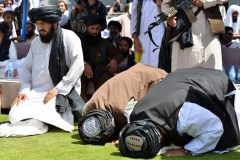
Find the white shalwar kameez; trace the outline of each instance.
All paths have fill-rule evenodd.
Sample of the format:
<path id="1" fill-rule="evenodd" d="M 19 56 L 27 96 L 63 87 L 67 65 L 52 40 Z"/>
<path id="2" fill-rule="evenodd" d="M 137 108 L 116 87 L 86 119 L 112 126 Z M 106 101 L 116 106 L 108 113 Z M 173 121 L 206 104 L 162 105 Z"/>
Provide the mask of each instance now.
<path id="1" fill-rule="evenodd" d="M 146 64 L 154 67 L 158 67 L 159 55 L 160 49 L 156 49 L 153 53 L 153 51 L 156 47 L 151 41 L 147 33 L 145 36 L 143 32 L 147 31 L 148 27 L 151 23 L 155 22 L 156 20 L 154 17 L 159 14 L 158 8 L 157 7 L 153 0 L 143 0 L 143 3 L 141 11 L 142 15 L 141 16 L 140 28 L 140 32 L 138 37 L 142 45 L 144 52 L 142 56 L 142 59 L 140 63 Z M 153 29 L 151 30 L 152 34 L 152 37 L 155 43 L 159 46 L 161 46 L 163 36 L 165 31 L 165 27 L 163 23 L 160 24 Z M 138 0 L 133 0 L 132 6 L 131 23 L 131 34 L 132 34 L 137 31 L 137 8 Z"/>
<path id="2" fill-rule="evenodd" d="M 9 115 L 9 119 L 12 124 L 15 124 L 22 120 L 27 119 L 36 119 L 45 123 L 53 125 L 62 129 L 66 131 L 71 131 L 74 129 L 73 122 L 73 117 L 72 112 L 66 112 L 62 114 L 58 113 L 55 108 L 55 98 L 51 99 L 48 103 L 44 104 L 43 103 L 44 98 L 48 91 L 54 88 L 58 91 L 59 94 L 67 95 L 74 86 L 76 90 L 79 94 L 81 86 L 80 77 L 82 73 L 84 68 L 82 51 L 80 39 L 76 36 L 74 32 L 63 29 L 63 37 L 65 49 L 66 62 L 69 70 L 66 76 L 64 76 L 57 86 L 54 87 L 49 72 L 48 68 L 52 42 L 48 43 L 42 43 L 39 37 L 35 38 L 31 45 L 30 50 L 25 60 L 20 78 L 21 84 L 21 88 L 19 93 L 23 93 L 27 95 L 27 98 L 25 102 L 21 102 L 18 106 L 14 105 L 11 109 Z"/>
<path id="3" fill-rule="evenodd" d="M 183 68 L 190 68 L 198 66 L 201 66 L 207 68 L 219 69 L 220 71 L 222 68 L 222 57 L 220 41 L 219 40 L 218 35 L 213 36 L 211 33 L 211 29 L 208 20 L 205 15 L 203 10 L 201 10 L 197 16 L 196 15 L 197 21 L 193 22 L 192 25 L 193 46 L 182 50 L 178 42 L 173 42 L 172 51 L 172 64 L 171 66 L 172 72 L 178 69 Z M 203 5 L 204 9 L 210 8 L 215 6 L 220 3 L 228 2 L 230 0 L 203 0 Z M 171 0 L 163 0 L 162 8 L 163 12 L 170 8 L 169 2 L 171 2 Z M 194 13 L 199 8 L 194 5 L 192 5 L 192 9 Z"/>

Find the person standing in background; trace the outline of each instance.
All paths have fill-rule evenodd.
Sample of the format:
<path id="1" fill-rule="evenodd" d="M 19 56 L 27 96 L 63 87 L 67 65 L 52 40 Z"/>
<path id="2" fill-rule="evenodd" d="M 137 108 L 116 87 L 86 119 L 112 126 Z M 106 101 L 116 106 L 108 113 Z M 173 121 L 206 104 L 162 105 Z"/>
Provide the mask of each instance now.
<path id="1" fill-rule="evenodd" d="M 156 47 L 151 41 L 148 35 L 145 35 L 144 32 L 148 30 L 148 26 L 152 23 L 156 21 L 155 16 L 159 14 L 158 8 L 157 7 L 153 0 L 133 0 L 132 6 L 131 23 L 131 34 L 134 40 L 134 47 L 136 52 L 143 55 L 142 56 L 140 63 L 146 64 L 151 66 L 158 67 L 159 59 L 159 49 L 154 50 Z M 164 34 L 165 31 L 165 27 L 163 23 L 162 23 L 151 30 L 153 40 L 158 44 L 156 45 L 161 46 L 162 38 Z"/>
<path id="2" fill-rule="evenodd" d="M 113 11 L 116 12 L 124 12 L 124 6 L 121 2 L 121 0 L 115 0 L 115 4 L 113 8 Z"/>
<path id="3" fill-rule="evenodd" d="M 83 0 L 84 8 L 88 11 L 88 15 L 96 15 L 100 17 L 105 20 L 102 24 L 101 27 L 101 31 L 102 31 L 107 28 L 107 24 L 106 20 L 107 12 L 106 7 L 101 1 L 95 0 Z M 77 0 L 80 1 L 82 0 Z"/>
<path id="4" fill-rule="evenodd" d="M 233 29 L 233 35 L 234 33 L 233 39 L 238 39 L 240 38 L 240 6 L 236 5 L 233 5 L 229 6 L 229 7 L 227 11 L 226 20 L 225 18 L 224 25 L 227 26 L 232 27 Z M 236 40 L 238 41 L 240 40 Z"/>
<path id="5" fill-rule="evenodd" d="M 191 4 L 187 4 L 188 6 L 191 5 L 191 8 L 194 13 L 197 13 L 196 19 L 192 20 L 192 24 L 185 13 L 182 9 L 178 9 L 178 14 L 167 21 L 167 28 L 173 31 L 175 35 L 172 38 L 176 37 L 177 33 L 178 29 L 184 32 L 173 42 L 172 53 L 172 64 L 171 68 L 173 73 L 176 69 L 185 68 L 189 68 L 198 66 L 202 66 L 208 68 L 218 69 L 221 70 L 222 68 L 222 60 L 221 47 L 218 35 L 224 33 L 225 29 L 223 24 L 222 17 L 217 4 L 230 1 L 228 0 L 210 0 L 206 1 L 200 0 L 193 0 Z M 163 0 L 162 8 L 163 12 L 165 12 L 177 3 L 182 1 L 167 0 Z M 211 15 L 212 21 L 207 20 Z M 186 26 L 188 27 L 183 30 L 180 29 L 185 27 Z"/>
<path id="6" fill-rule="evenodd" d="M 67 29 L 71 29 L 71 27 L 69 19 L 69 13 L 67 9 L 67 4 L 65 0 L 59 0 L 58 2 L 58 6 L 60 9 L 62 13 L 61 20 L 60 19 L 59 24 L 62 28 Z"/>

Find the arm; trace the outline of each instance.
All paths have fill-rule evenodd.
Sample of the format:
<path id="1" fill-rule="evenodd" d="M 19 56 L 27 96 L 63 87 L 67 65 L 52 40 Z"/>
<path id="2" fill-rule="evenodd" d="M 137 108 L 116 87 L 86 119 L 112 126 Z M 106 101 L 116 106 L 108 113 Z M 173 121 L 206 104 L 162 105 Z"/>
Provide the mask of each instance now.
<path id="1" fill-rule="evenodd" d="M 162 12 L 166 12 L 171 6 L 170 5 L 171 0 L 163 0 L 161 7 L 162 5 Z"/>
<path id="2" fill-rule="evenodd" d="M 20 77 L 21 87 L 19 93 L 26 94 L 30 91 L 31 87 L 32 75 L 32 56 L 33 58 L 32 51 L 32 47 L 30 47 L 30 49 L 26 57 L 22 67 L 22 72 Z"/>
<path id="3" fill-rule="evenodd" d="M 195 138 L 192 140 L 184 146 L 184 148 L 192 152 L 192 155 L 196 155 L 211 151 L 215 148 L 217 144 L 223 133 L 223 127 L 220 119 L 208 110 L 196 104 L 188 102 L 185 102 L 182 107 L 179 113 L 179 117 L 177 125 L 178 130 L 179 134 L 185 133 Z M 204 119 L 203 117 L 202 115 L 204 115 Z"/>
<path id="4" fill-rule="evenodd" d="M 75 19 L 78 12 L 76 9 L 73 9 L 71 12 L 71 17 L 70 17 L 72 21 Z"/>
<path id="5" fill-rule="evenodd" d="M 14 62 L 13 65 L 14 70 L 15 69 L 22 68 L 25 60 L 25 57 L 21 59 Z"/>
<path id="6" fill-rule="evenodd" d="M 203 1 L 203 5 L 204 9 L 206 9 L 217 5 L 217 4 L 229 2 L 231 0 L 201 0 Z"/>
<path id="7" fill-rule="evenodd" d="M 62 79 L 55 87 L 55 88 L 59 94 L 66 95 L 69 93 L 72 88 L 76 83 L 79 79 L 82 74 L 84 69 L 83 54 L 80 40 L 75 33 L 71 32 L 67 32 L 66 34 L 72 33 L 69 36 L 68 34 L 68 38 L 66 41 L 67 44 L 65 44 L 66 48 L 66 59 L 68 59 L 70 60 L 70 64 L 68 65 L 69 69 L 68 73 Z"/>
<path id="8" fill-rule="evenodd" d="M 118 51 L 114 46 L 113 44 L 108 41 L 108 57 L 111 58 L 109 64 L 106 66 L 110 68 L 110 71 L 114 73 L 115 72 L 116 72 L 118 64 L 122 62 L 124 59 L 123 55 L 119 52 Z"/>
<path id="9" fill-rule="evenodd" d="M 16 59 L 17 61 L 17 52 L 16 47 L 13 42 L 11 42 L 9 50 L 9 59 L 11 59 L 15 61 Z"/>
<path id="10" fill-rule="evenodd" d="M 112 43 L 108 42 L 108 58 L 109 56 L 111 60 L 112 59 L 116 60 L 118 64 L 122 62 L 124 59 L 124 57 L 122 55 L 116 48 Z"/>
<path id="11" fill-rule="evenodd" d="M 132 11 L 130 25 L 130 32 L 132 36 L 132 37 L 134 40 L 134 45 L 135 51 L 136 51 L 141 54 L 143 53 L 141 41 L 140 41 L 136 32 L 137 32 L 137 12 L 138 0 L 134 0 L 132 6 Z"/>
<path id="12" fill-rule="evenodd" d="M 16 48 L 13 42 L 12 41 L 9 48 L 9 59 L 7 59 L 8 60 L 6 60 L 2 62 L 0 62 L 0 66 L 7 66 L 9 62 L 9 60 L 10 59 L 15 60 L 13 61 L 17 60 L 17 53 Z"/>
<path id="13" fill-rule="evenodd" d="M 130 30 L 131 35 L 136 32 L 137 26 L 136 27 L 137 23 L 137 10 L 138 0 L 133 0 L 132 7 L 132 11 L 131 9 L 132 14 L 131 15 Z"/>
<path id="14" fill-rule="evenodd" d="M 67 24 L 68 22 L 68 11 L 66 11 L 62 14 L 61 19 L 59 22 L 59 24 L 61 27 Z"/>

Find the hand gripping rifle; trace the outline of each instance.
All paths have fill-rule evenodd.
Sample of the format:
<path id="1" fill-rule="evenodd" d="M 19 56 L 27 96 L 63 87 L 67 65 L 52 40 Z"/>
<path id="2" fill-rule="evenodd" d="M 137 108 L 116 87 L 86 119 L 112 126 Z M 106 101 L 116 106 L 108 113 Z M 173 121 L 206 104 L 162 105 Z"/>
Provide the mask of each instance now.
<path id="1" fill-rule="evenodd" d="M 197 20 L 196 17 L 193 12 L 191 7 L 192 1 L 193 0 L 178 0 L 177 3 L 177 5 L 168 9 L 166 12 L 162 12 L 158 14 L 158 15 L 154 17 L 156 20 L 156 21 L 150 24 L 147 31 L 144 32 L 144 34 L 149 34 L 150 39 L 152 42 L 157 48 L 153 50 L 153 52 L 160 47 L 153 41 L 151 31 L 153 28 L 157 26 L 161 23 L 173 17 L 177 14 L 177 10 L 180 9 L 184 10 L 188 18 L 191 23 Z"/>

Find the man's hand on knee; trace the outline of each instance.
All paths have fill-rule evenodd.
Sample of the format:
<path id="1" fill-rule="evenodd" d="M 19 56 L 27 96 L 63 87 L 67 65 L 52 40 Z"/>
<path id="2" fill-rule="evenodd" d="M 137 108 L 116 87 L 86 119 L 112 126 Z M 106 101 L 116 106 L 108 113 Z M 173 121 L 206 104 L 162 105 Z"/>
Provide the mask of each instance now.
<path id="1" fill-rule="evenodd" d="M 88 78 L 92 78 L 93 76 L 93 72 L 91 67 L 89 63 L 85 63 L 84 68 L 84 75 Z"/>
<path id="2" fill-rule="evenodd" d="M 17 104 L 17 107 L 21 101 L 25 101 L 27 97 L 27 95 L 22 93 L 21 93 L 19 94 L 18 95 L 15 99 L 12 104 L 12 106 L 16 104 Z"/>
<path id="3" fill-rule="evenodd" d="M 114 71 L 115 73 L 118 65 L 116 60 L 112 59 L 107 66 L 108 67 L 110 67 L 110 71 L 114 73 Z"/>
<path id="4" fill-rule="evenodd" d="M 54 88 L 49 91 L 48 92 L 44 98 L 44 99 L 43 103 L 46 104 L 47 103 L 53 98 L 58 95 L 58 93 Z"/>

